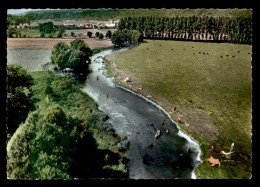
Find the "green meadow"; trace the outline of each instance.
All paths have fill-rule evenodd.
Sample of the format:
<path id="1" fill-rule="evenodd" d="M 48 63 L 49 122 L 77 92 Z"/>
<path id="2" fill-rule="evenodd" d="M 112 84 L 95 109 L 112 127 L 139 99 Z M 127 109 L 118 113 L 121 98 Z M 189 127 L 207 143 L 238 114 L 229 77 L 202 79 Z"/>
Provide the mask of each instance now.
<path id="1" fill-rule="evenodd" d="M 141 81 L 142 87 L 174 104 L 179 105 L 195 109 L 209 116 L 219 134 L 214 144 L 217 150 L 229 150 L 231 143 L 235 142 L 233 157 L 233 161 L 229 163 L 224 163 L 217 167 L 210 167 L 206 160 L 209 156 L 209 143 L 203 139 L 204 134 L 197 134 L 191 133 L 201 144 L 203 159 L 204 162 L 197 168 L 195 172 L 198 178 L 249 178 L 251 175 L 251 132 L 252 126 L 251 122 L 252 118 L 252 80 L 251 61 L 252 49 L 251 45 L 247 45 L 224 43 L 211 43 L 178 41 L 144 40 L 143 43 L 134 48 L 124 51 L 115 54 L 116 62 L 121 69 L 131 72 Z M 181 124 L 181 129 L 189 133 L 188 128 Z"/>

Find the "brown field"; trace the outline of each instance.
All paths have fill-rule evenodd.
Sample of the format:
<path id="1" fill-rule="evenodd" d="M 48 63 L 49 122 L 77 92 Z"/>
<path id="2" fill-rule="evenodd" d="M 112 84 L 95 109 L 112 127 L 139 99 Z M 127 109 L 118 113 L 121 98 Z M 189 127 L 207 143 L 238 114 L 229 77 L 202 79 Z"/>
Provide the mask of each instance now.
<path id="1" fill-rule="evenodd" d="M 52 49 L 56 44 L 60 42 L 64 42 L 68 44 L 70 44 L 71 41 L 75 40 L 75 38 L 67 38 L 63 39 L 59 38 L 8 38 L 7 41 L 7 49 L 10 50 L 18 48 L 35 49 L 41 48 L 46 49 Z M 90 38 L 86 39 L 81 39 L 84 40 L 86 42 L 91 49 L 107 47 L 109 47 L 113 45 L 111 41 L 109 40 L 102 40 L 93 38 Z"/>

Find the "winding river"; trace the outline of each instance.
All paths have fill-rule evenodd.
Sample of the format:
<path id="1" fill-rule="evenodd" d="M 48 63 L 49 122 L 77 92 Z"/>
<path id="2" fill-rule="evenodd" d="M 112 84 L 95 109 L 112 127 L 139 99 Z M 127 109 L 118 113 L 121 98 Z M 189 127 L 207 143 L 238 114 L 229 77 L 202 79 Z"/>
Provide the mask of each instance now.
<path id="1" fill-rule="evenodd" d="M 129 160 L 127 166 L 130 179 L 174 179 L 179 178 L 186 179 L 195 178 L 193 171 L 199 165 L 200 150 L 198 144 L 194 142 L 187 136 L 180 131 L 177 125 L 161 107 L 150 101 L 146 98 L 132 91 L 114 84 L 113 78 L 105 77 L 103 67 L 104 67 L 103 60 L 106 56 L 119 51 L 128 49 L 127 47 L 115 50 L 107 50 L 99 53 L 93 56 L 91 66 L 92 71 L 89 75 L 87 80 L 82 84 L 83 90 L 89 94 L 98 104 L 101 110 L 106 113 L 109 117 L 108 121 L 117 132 L 117 133 L 124 134 L 131 143 L 126 155 Z M 20 64 L 30 71 L 39 71 L 42 65 L 50 62 L 51 51 L 42 49 L 32 50 L 8 50 L 8 64 Z M 161 131 L 161 136 L 156 139 L 155 134 L 158 129 Z M 165 133 L 167 129 L 171 133 Z M 189 153 L 186 149 L 191 148 Z M 32 60 L 32 56 L 37 59 Z M 160 124 L 164 120 L 164 125 Z M 97 76 L 100 78 L 97 80 Z"/>
<path id="2" fill-rule="evenodd" d="M 87 80 L 82 84 L 83 90 L 89 94 L 98 104 L 100 109 L 108 115 L 109 117 L 108 121 L 117 132 L 117 133 L 124 134 L 131 143 L 126 155 L 129 160 L 130 160 L 127 165 L 130 179 L 174 179 L 178 178 L 185 179 L 196 178 L 193 172 L 200 162 L 200 150 L 198 144 L 190 139 L 187 135 L 183 134 L 179 129 L 177 125 L 162 108 L 146 98 L 130 90 L 114 84 L 113 79 L 104 75 L 104 65 L 103 60 L 106 56 L 119 51 L 128 49 L 126 48 L 122 48 L 115 50 L 107 50 L 94 55 L 90 67 L 92 71 L 89 75 Z M 157 130 L 161 130 L 161 136 L 157 138 L 154 137 Z M 169 133 L 165 133 L 167 129 Z M 164 121 L 163 125 L 160 123 Z"/>

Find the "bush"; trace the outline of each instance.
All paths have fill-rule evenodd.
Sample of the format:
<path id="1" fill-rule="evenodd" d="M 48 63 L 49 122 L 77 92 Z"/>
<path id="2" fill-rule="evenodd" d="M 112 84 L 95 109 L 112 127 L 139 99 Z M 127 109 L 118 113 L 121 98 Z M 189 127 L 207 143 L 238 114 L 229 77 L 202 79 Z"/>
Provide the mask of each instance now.
<path id="1" fill-rule="evenodd" d="M 45 94 L 48 95 L 52 95 L 53 94 L 53 90 L 51 86 L 49 85 L 47 85 L 44 91 Z"/>
<path id="2" fill-rule="evenodd" d="M 65 29 L 61 29 L 58 34 L 57 36 L 58 38 L 62 38 L 63 34 L 65 33 Z"/>
<path id="3" fill-rule="evenodd" d="M 90 39 L 92 36 L 92 32 L 89 32 L 88 30 L 87 35 Z"/>
<path id="4" fill-rule="evenodd" d="M 45 33 L 41 33 L 40 36 L 40 37 L 45 38 Z"/>
<path id="5" fill-rule="evenodd" d="M 101 33 L 97 32 L 95 33 L 95 37 L 99 37 L 99 34 Z"/>
<path id="6" fill-rule="evenodd" d="M 106 34 L 106 38 L 110 38 L 109 39 L 112 37 L 112 33 L 109 29 Z"/>
<path id="7" fill-rule="evenodd" d="M 104 37 L 104 36 L 101 32 L 98 37 L 99 39 L 103 39 Z"/>

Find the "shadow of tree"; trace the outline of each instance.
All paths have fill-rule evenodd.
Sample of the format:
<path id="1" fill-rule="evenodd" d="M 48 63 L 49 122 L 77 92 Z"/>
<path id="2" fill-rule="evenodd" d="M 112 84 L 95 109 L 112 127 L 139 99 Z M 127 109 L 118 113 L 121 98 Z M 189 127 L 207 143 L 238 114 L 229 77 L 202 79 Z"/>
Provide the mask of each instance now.
<path id="1" fill-rule="evenodd" d="M 71 167 L 69 172 L 71 173 L 71 176 L 82 179 L 91 178 L 126 178 L 127 176 L 128 175 L 120 171 L 111 169 L 109 168 L 102 168 L 106 165 L 117 165 L 119 164 L 119 160 L 122 159 L 120 155 L 109 150 L 101 150 L 97 148 L 97 144 L 96 141 L 90 133 L 86 133 L 84 137 L 77 143 L 76 151 L 73 156 L 74 162 Z M 123 162 L 125 163 L 129 160 L 123 158 Z"/>

